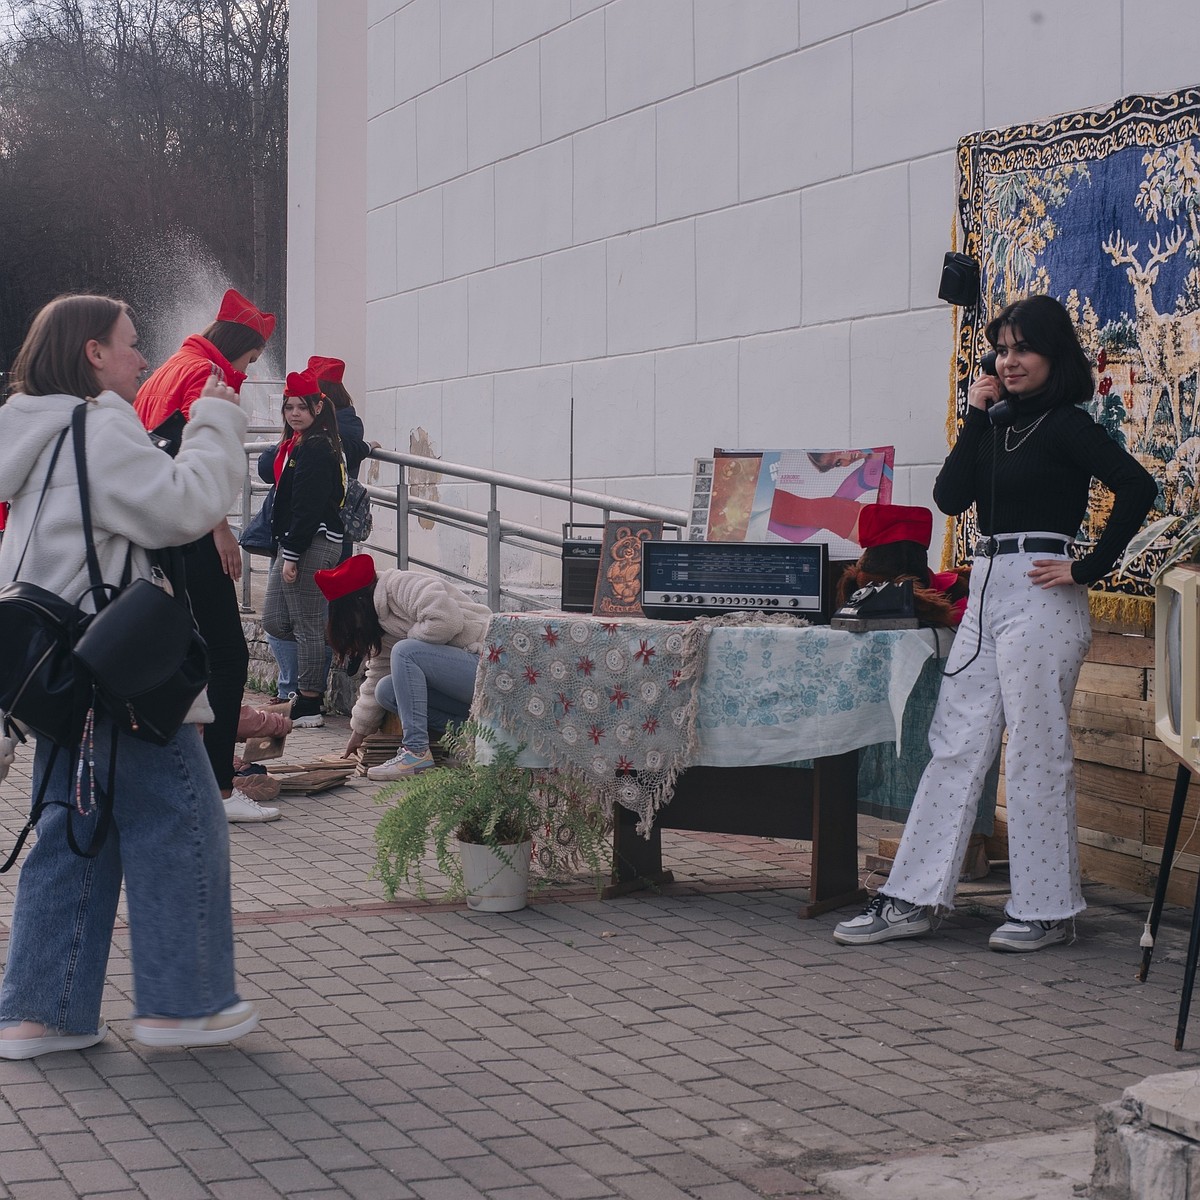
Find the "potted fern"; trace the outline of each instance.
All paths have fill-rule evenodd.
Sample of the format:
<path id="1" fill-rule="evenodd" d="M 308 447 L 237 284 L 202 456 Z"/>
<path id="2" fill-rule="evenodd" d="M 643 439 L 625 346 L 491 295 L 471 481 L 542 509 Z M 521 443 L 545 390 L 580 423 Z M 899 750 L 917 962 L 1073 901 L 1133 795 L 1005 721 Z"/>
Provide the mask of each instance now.
<path id="1" fill-rule="evenodd" d="M 381 881 L 388 899 L 394 899 L 401 883 L 411 883 L 420 897 L 426 897 L 425 856 L 431 846 L 438 872 L 448 880 L 448 897 L 465 897 L 469 907 L 481 911 L 512 911 L 526 906 L 532 861 L 541 881 L 559 877 L 580 864 L 595 878 L 598 893 L 607 869 L 609 851 L 608 822 L 564 778 L 552 772 L 536 771 L 518 765 L 520 748 L 502 743 L 491 728 L 469 721 L 442 736 L 450 762 L 409 779 L 390 784 L 378 794 L 376 802 L 389 805 L 375 831 L 376 863 L 373 875 Z"/>

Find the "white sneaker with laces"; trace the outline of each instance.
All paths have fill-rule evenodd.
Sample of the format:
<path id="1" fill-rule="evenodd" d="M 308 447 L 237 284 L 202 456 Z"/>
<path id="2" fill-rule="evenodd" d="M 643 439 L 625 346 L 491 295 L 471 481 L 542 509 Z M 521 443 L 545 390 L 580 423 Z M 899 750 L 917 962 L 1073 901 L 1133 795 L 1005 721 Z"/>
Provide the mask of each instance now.
<path id="1" fill-rule="evenodd" d="M 928 908 L 890 897 L 879 892 L 857 917 L 838 923 L 833 934 L 834 940 L 843 945 L 862 945 L 879 943 L 888 940 L 918 936 L 928 932 L 932 927 Z"/>
<path id="2" fill-rule="evenodd" d="M 1003 952 L 1032 952 L 1067 940 L 1068 919 L 1052 921 L 1010 919 L 992 933 L 989 939 L 989 948 Z"/>
<path id="3" fill-rule="evenodd" d="M 398 753 L 388 761 L 368 769 L 367 774 L 368 778 L 374 781 L 393 781 L 408 778 L 435 766 L 435 762 L 428 748 L 418 753 L 401 746 Z"/>
<path id="4" fill-rule="evenodd" d="M 279 808 L 261 805 L 235 788 L 230 797 L 224 800 L 225 814 L 229 823 L 267 822 L 280 818 Z"/>

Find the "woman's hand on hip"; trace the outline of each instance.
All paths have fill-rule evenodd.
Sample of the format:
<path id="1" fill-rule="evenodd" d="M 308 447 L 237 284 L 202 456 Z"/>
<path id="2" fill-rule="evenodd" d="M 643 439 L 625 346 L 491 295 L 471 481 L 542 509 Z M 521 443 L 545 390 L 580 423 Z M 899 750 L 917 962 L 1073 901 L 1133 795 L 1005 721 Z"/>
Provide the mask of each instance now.
<path id="1" fill-rule="evenodd" d="M 1074 559 L 1045 559 L 1043 560 L 1034 560 L 1028 576 L 1034 584 L 1043 588 L 1077 583 L 1071 572 Z"/>
<path id="2" fill-rule="evenodd" d="M 287 584 L 295 584 L 298 578 L 298 564 L 291 561 L 285 561 L 281 567 L 281 577 L 283 582 Z"/>

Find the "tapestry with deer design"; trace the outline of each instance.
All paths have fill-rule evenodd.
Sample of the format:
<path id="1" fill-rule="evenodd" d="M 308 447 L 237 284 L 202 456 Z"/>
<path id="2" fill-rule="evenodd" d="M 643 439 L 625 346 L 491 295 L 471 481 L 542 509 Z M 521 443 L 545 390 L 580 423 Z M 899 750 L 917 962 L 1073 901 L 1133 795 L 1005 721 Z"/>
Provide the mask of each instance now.
<path id="1" fill-rule="evenodd" d="M 1042 122 L 971 134 L 960 140 L 958 213 L 964 252 L 981 264 L 980 303 L 960 310 L 952 368 L 951 437 L 965 410 L 968 386 L 987 347 L 982 330 L 987 321 L 1005 303 L 1035 292 L 1055 296 L 1069 309 L 1098 374 L 1092 414 L 1159 479 L 1160 499 L 1150 518 L 1200 512 L 1200 115 L 1199 87 L 1160 96 L 1130 95 L 1107 108 L 1067 114 Z M 1145 619 L 1153 592 L 1150 582 L 1165 545 L 1093 588 L 1093 612 L 1110 618 Z M 1111 496 L 1096 483 L 1080 541 L 1093 541 L 1108 512 Z M 961 565 L 976 532 L 966 519 L 954 531 L 950 556 Z"/>

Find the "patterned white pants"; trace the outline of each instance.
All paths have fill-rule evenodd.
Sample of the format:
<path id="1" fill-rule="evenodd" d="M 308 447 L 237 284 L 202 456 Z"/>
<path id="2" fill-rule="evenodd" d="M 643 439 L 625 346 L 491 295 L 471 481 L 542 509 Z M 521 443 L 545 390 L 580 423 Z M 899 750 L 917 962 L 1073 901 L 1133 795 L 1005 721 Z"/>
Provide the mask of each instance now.
<path id="1" fill-rule="evenodd" d="M 1076 823 L 1074 763 L 1068 717 L 1073 694 L 1092 634 L 1085 586 L 1037 587 L 1027 577 L 1032 561 L 1057 555 L 1018 553 L 974 560 L 968 606 L 945 669 L 952 673 L 979 652 L 965 671 L 943 680 L 929 734 L 932 756 L 919 785 L 894 865 L 882 890 L 894 898 L 950 910 L 987 769 L 995 757 L 1006 723 L 1008 730 L 1005 770 L 1011 893 L 1005 913 L 1019 920 L 1057 920 L 1075 915 L 1086 907 L 1080 888 Z"/>

